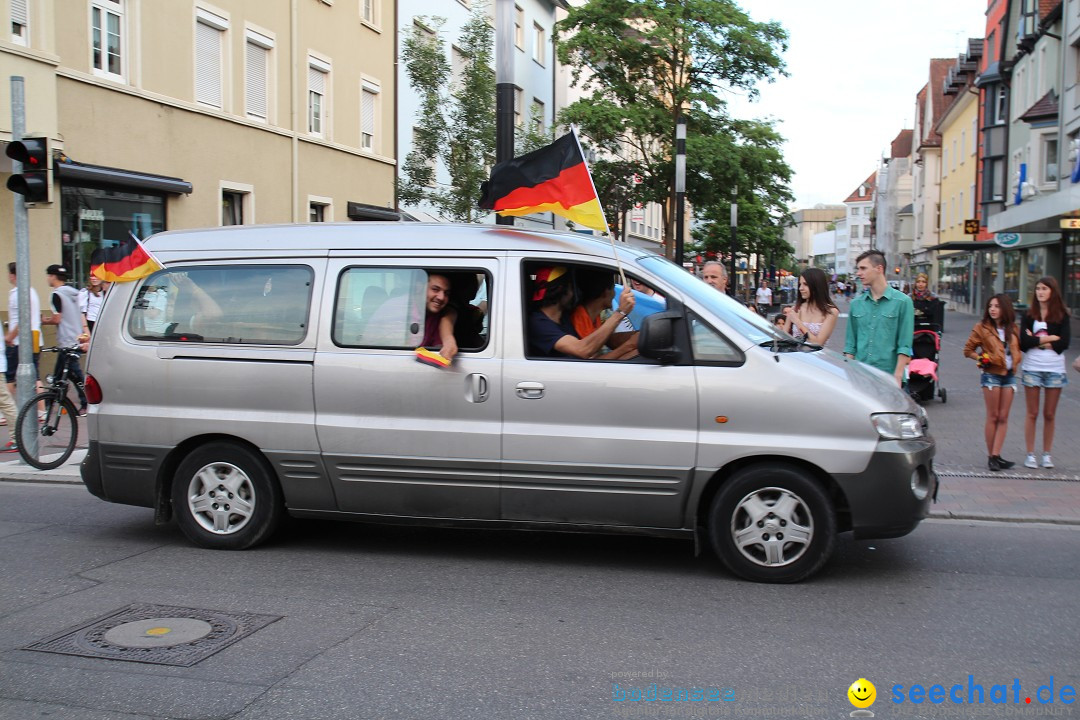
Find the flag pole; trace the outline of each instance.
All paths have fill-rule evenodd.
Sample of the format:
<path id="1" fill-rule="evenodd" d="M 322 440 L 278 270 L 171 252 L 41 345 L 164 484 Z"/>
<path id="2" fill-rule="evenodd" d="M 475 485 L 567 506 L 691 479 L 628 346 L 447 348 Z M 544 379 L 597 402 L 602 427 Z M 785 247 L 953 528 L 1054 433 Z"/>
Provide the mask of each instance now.
<path id="1" fill-rule="evenodd" d="M 625 274 L 617 253 L 617 247 L 606 218 L 606 214 L 603 207 L 596 189 L 586 157 L 581 146 L 577 131 L 576 125 L 571 125 L 570 129 L 576 143 L 583 162 L 585 166 L 594 195 L 597 199 L 597 203 L 600 208 L 601 216 L 604 222 L 605 234 L 608 236 L 613 248 L 613 254 L 622 283 L 623 288 L 628 287 Z"/>

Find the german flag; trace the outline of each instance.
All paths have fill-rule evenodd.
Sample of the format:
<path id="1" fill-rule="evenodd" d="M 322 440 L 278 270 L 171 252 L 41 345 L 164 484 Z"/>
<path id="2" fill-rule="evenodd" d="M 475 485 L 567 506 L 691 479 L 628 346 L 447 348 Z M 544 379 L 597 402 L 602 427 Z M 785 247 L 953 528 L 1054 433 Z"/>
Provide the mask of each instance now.
<path id="1" fill-rule="evenodd" d="M 481 197 L 477 206 L 483 209 L 493 210 L 501 215 L 518 216 L 550 211 L 583 226 L 602 231 L 608 230 L 605 219 L 576 135 L 572 132 L 559 138 L 549 145 L 524 155 L 499 163 L 492 169 L 489 180 L 481 184 Z"/>
<path id="2" fill-rule="evenodd" d="M 164 267 L 142 245 L 135 236 L 129 233 L 129 237 L 124 240 L 117 246 L 95 250 L 91 256 L 91 274 L 106 282 L 123 282 L 134 281 L 151 274 Z"/>

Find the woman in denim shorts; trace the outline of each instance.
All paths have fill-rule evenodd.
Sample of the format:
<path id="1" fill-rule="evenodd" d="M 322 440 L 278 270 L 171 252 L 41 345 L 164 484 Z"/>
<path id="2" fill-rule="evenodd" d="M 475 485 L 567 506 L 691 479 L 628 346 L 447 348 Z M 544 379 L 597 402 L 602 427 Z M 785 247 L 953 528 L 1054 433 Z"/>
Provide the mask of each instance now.
<path id="1" fill-rule="evenodd" d="M 1022 382 L 1025 387 L 1026 406 L 1025 439 L 1027 451 L 1025 467 L 1036 468 L 1040 465 L 1035 453 L 1036 425 L 1039 413 L 1040 389 L 1045 390 L 1043 444 L 1041 467 L 1054 468 L 1051 454 L 1055 427 L 1055 415 L 1062 388 L 1068 383 L 1063 352 L 1068 348 L 1070 339 L 1070 318 L 1055 278 L 1047 276 L 1040 279 L 1035 287 L 1033 300 L 1021 323 L 1020 345 L 1024 353 Z"/>
<path id="2" fill-rule="evenodd" d="M 1016 371 L 1019 367 L 1021 354 L 1013 306 L 1009 297 L 999 293 L 988 299 L 982 320 L 975 325 L 964 348 L 964 355 L 975 360 L 983 372 L 981 382 L 986 410 L 984 432 L 988 455 L 988 467 L 993 471 L 1011 468 L 1015 463 L 1000 457 L 1007 431 L 1008 417 L 1017 387 Z"/>

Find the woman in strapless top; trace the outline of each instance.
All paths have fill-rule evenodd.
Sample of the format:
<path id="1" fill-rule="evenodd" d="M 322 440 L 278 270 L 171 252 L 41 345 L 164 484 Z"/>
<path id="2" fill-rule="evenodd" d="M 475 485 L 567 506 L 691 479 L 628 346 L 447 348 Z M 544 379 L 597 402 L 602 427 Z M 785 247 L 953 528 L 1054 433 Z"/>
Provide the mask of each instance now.
<path id="1" fill-rule="evenodd" d="M 800 275 L 797 300 L 794 307 L 786 307 L 784 311 L 787 321 L 787 331 L 797 338 L 805 338 L 808 342 L 819 345 L 824 345 L 835 328 L 839 311 L 831 299 L 828 286 L 828 280 L 823 270 L 816 268 L 808 268 Z"/>

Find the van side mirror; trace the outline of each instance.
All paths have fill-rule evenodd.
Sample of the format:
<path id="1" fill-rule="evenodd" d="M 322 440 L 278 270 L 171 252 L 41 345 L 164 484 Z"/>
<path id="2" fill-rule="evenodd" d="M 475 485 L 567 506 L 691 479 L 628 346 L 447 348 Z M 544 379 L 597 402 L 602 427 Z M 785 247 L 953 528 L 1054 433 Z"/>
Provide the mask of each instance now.
<path id="1" fill-rule="evenodd" d="M 676 329 L 676 323 L 682 321 L 682 313 L 672 312 L 661 312 L 646 316 L 641 327 L 638 342 L 638 351 L 641 356 L 658 361 L 662 364 L 673 364 L 681 361 L 681 352 L 675 343 Z"/>

